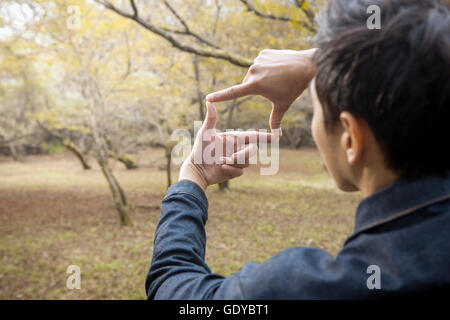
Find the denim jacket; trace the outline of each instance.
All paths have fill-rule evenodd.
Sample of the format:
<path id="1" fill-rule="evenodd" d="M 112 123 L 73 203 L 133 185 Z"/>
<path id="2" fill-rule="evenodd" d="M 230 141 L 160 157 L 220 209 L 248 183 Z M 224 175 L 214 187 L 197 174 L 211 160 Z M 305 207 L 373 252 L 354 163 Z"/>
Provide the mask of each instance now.
<path id="1" fill-rule="evenodd" d="M 148 299 L 375 299 L 405 297 L 450 297 L 450 178 L 432 177 L 412 181 L 399 181 L 362 200 L 357 209 L 354 232 L 345 242 L 340 252 L 334 257 L 322 249 L 310 247 L 297 247 L 285 249 L 262 264 L 253 262 L 246 263 L 240 271 L 227 277 L 212 273 L 205 261 L 206 238 L 205 227 L 208 215 L 208 202 L 204 193 L 196 184 L 186 180 L 180 181 L 172 186 L 163 200 L 160 219 L 155 234 L 153 255 L 145 286 Z"/>

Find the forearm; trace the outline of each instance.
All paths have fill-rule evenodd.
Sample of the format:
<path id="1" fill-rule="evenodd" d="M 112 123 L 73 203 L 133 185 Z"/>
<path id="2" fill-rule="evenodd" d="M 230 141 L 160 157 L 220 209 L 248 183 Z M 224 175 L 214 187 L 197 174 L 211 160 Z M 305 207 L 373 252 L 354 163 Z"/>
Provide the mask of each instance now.
<path id="1" fill-rule="evenodd" d="M 205 195 L 199 186 L 189 181 L 183 180 L 171 187 L 163 201 L 161 211 L 161 216 L 155 234 L 153 257 L 146 281 L 146 289 L 149 299 L 204 299 L 209 297 L 220 285 L 223 280 L 221 276 L 212 274 L 204 260 L 205 256 L 206 240 L 205 226 L 207 219 L 208 202 Z"/>
<path id="2" fill-rule="evenodd" d="M 207 219 L 208 202 L 205 195 L 199 186 L 187 180 L 183 180 L 172 186 L 163 200 L 160 219 L 155 234 L 153 257 L 146 281 L 146 290 L 148 299 L 303 299 L 365 298 L 369 292 L 365 286 L 366 276 L 365 268 L 371 263 L 360 256 L 354 256 L 354 249 L 349 249 L 349 253 L 341 252 L 338 259 L 319 249 L 308 247 L 289 248 L 269 259 L 263 264 L 252 262 L 245 264 L 241 271 L 225 278 L 217 274 L 213 274 L 205 262 L 206 235 L 204 227 Z"/>

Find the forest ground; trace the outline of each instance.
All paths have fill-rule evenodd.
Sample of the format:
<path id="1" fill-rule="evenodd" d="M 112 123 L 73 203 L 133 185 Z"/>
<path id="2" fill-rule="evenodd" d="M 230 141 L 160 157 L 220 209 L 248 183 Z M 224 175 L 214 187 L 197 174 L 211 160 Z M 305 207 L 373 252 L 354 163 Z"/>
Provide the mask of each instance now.
<path id="1" fill-rule="evenodd" d="M 114 171 L 134 208 L 131 217 L 134 223 L 133 227 L 121 227 L 105 180 L 98 168 L 84 171 L 74 157 L 66 152 L 41 156 L 30 156 L 19 162 L 14 162 L 8 159 L 0 159 L 0 299 L 145 299 L 144 281 L 150 263 L 154 233 L 160 212 L 159 207 L 166 190 L 166 172 L 162 169 L 165 162 L 163 150 L 151 149 L 134 156 L 141 166 L 135 170 L 127 170 L 119 163 L 114 163 Z M 317 150 L 313 149 L 280 150 L 280 172 L 273 176 L 260 176 L 258 167 L 247 169 L 246 175 L 230 182 L 231 191 L 219 192 L 217 186 L 208 188 L 209 216 L 207 227 L 207 245 L 206 260 L 213 272 L 227 276 L 238 271 L 246 261 L 263 262 L 285 248 L 299 246 L 316 246 L 336 255 L 346 238 L 351 234 L 354 224 L 354 213 L 361 196 L 357 194 L 346 194 L 337 190 L 331 178 L 324 168 Z M 81 290 L 66 289 L 68 265 L 78 265 L 81 270 Z M 171 175 L 176 179 L 178 171 L 174 170 Z"/>

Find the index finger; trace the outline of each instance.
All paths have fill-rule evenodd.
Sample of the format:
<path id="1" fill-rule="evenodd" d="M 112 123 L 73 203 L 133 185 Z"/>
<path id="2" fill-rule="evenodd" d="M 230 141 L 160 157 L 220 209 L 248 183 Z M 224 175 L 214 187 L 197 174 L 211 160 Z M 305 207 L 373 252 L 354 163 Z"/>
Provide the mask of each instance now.
<path id="1" fill-rule="evenodd" d="M 212 93 L 207 95 L 206 98 L 207 101 L 214 102 L 227 101 L 254 94 L 253 90 L 253 87 L 251 83 L 241 83 L 243 84 L 236 85 L 229 88 Z"/>
<path id="2" fill-rule="evenodd" d="M 252 143 L 272 143 L 270 142 L 275 141 L 279 138 L 276 134 L 256 131 L 228 131 L 226 132 L 222 132 L 218 133 L 219 136 L 226 137 L 237 137 L 241 143 L 247 144 Z"/>

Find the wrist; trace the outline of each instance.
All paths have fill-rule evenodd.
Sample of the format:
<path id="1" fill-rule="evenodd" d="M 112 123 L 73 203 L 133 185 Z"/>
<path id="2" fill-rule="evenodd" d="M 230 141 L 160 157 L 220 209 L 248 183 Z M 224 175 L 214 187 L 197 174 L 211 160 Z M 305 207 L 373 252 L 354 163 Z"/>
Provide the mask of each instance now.
<path id="1" fill-rule="evenodd" d="M 206 180 L 200 171 L 200 169 L 196 166 L 190 160 L 186 160 L 183 164 L 180 170 L 179 181 L 184 180 L 188 180 L 195 183 L 204 191 L 205 191 L 208 185 Z"/>
<path id="2" fill-rule="evenodd" d="M 298 51 L 299 59 L 299 65 L 302 71 L 302 74 L 307 75 L 310 82 L 314 77 L 316 72 L 316 68 L 314 60 L 314 56 L 318 49 L 317 48 L 313 48 L 313 49 Z"/>

